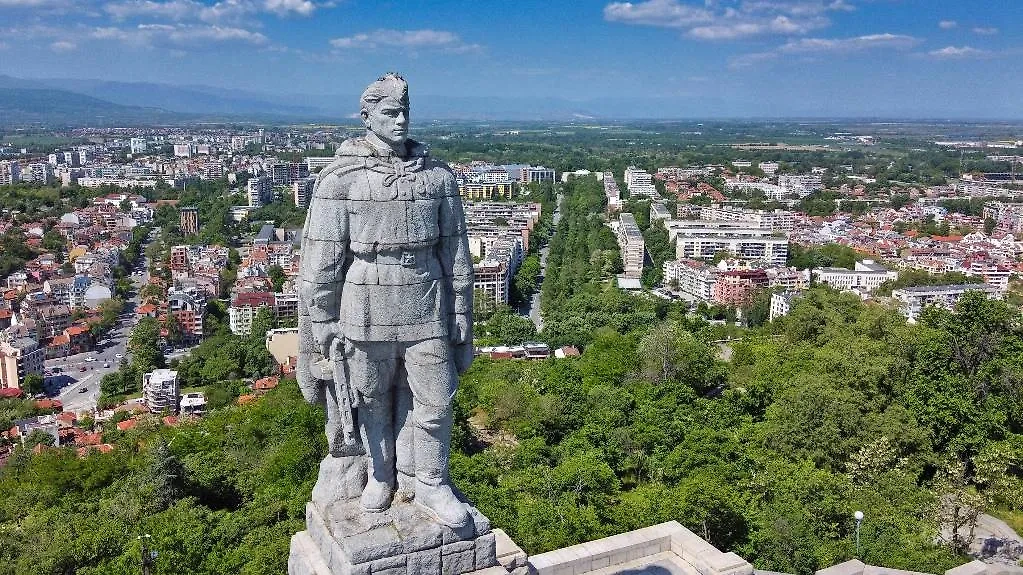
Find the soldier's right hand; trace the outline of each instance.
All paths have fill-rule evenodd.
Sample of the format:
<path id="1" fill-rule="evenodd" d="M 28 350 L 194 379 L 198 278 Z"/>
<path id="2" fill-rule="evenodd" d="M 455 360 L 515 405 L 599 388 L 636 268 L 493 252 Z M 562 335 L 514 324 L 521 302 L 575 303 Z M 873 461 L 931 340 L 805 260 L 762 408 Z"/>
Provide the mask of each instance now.
<path id="1" fill-rule="evenodd" d="M 335 320 L 326 322 L 313 322 L 311 326 L 312 330 L 312 335 L 323 358 L 330 358 L 332 348 L 335 344 L 335 340 L 341 337 L 341 332 L 339 323 Z"/>

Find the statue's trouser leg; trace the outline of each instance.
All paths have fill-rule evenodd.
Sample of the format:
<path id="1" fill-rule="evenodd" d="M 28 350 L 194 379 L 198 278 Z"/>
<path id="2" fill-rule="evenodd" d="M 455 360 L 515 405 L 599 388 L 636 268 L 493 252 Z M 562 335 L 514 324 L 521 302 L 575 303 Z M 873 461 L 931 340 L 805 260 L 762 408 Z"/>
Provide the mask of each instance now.
<path id="1" fill-rule="evenodd" d="M 455 497 L 451 489 L 448 476 L 449 452 L 452 428 L 452 403 L 458 380 L 448 343 L 438 338 L 418 342 L 409 346 L 405 353 L 405 365 L 413 398 L 413 410 L 416 488 L 416 502 L 432 511 L 440 522 L 451 527 L 465 526 L 470 518 L 464 504 Z"/>
<path id="2" fill-rule="evenodd" d="M 395 344 L 387 342 L 352 343 L 347 356 L 349 379 L 363 398 L 358 408 L 359 427 L 367 454 L 367 484 L 363 491 L 361 502 L 363 509 L 370 512 L 378 512 L 388 509 L 395 490 L 395 447 L 393 399 L 393 379 L 396 371 L 397 361 L 394 356 Z"/>
<path id="3" fill-rule="evenodd" d="M 394 393 L 394 423 L 396 434 L 395 448 L 398 485 L 398 490 L 403 498 L 410 499 L 414 494 L 415 462 L 416 458 L 415 453 L 414 434 L 412 417 L 413 403 L 412 395 L 408 382 L 407 374 L 403 368 L 399 370 Z"/>

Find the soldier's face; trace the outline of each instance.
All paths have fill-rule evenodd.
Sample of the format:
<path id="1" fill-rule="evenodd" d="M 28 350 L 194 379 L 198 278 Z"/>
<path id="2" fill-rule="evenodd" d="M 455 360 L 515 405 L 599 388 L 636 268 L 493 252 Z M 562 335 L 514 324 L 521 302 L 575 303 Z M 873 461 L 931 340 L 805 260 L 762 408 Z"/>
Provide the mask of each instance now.
<path id="1" fill-rule="evenodd" d="M 365 126 L 383 141 L 392 146 L 402 145 L 408 138 L 409 110 L 407 106 L 392 98 L 386 98 L 371 109 L 361 111 Z"/>

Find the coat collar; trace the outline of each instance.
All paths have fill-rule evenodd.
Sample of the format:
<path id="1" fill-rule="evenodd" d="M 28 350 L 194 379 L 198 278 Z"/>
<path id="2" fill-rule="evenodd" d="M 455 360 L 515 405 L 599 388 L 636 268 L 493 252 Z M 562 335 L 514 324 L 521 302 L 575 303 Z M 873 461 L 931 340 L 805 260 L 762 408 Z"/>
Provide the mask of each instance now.
<path id="1" fill-rule="evenodd" d="M 337 150 L 335 156 L 346 156 L 386 158 L 394 156 L 392 154 L 382 152 L 370 143 L 363 137 L 358 137 L 343 141 Z M 428 157 L 429 153 L 426 146 L 409 138 L 406 142 L 407 155 L 403 159 L 423 158 Z"/>

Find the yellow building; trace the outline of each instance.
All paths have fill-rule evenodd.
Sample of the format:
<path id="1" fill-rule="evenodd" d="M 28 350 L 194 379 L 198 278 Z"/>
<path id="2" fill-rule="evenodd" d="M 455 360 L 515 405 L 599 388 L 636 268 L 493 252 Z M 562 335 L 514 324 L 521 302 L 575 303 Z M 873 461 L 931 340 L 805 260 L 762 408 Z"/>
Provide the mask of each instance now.
<path id="1" fill-rule="evenodd" d="M 460 193 L 463 199 L 472 200 L 512 199 L 513 195 L 513 184 L 510 182 L 502 183 L 464 183 L 459 186 Z"/>

